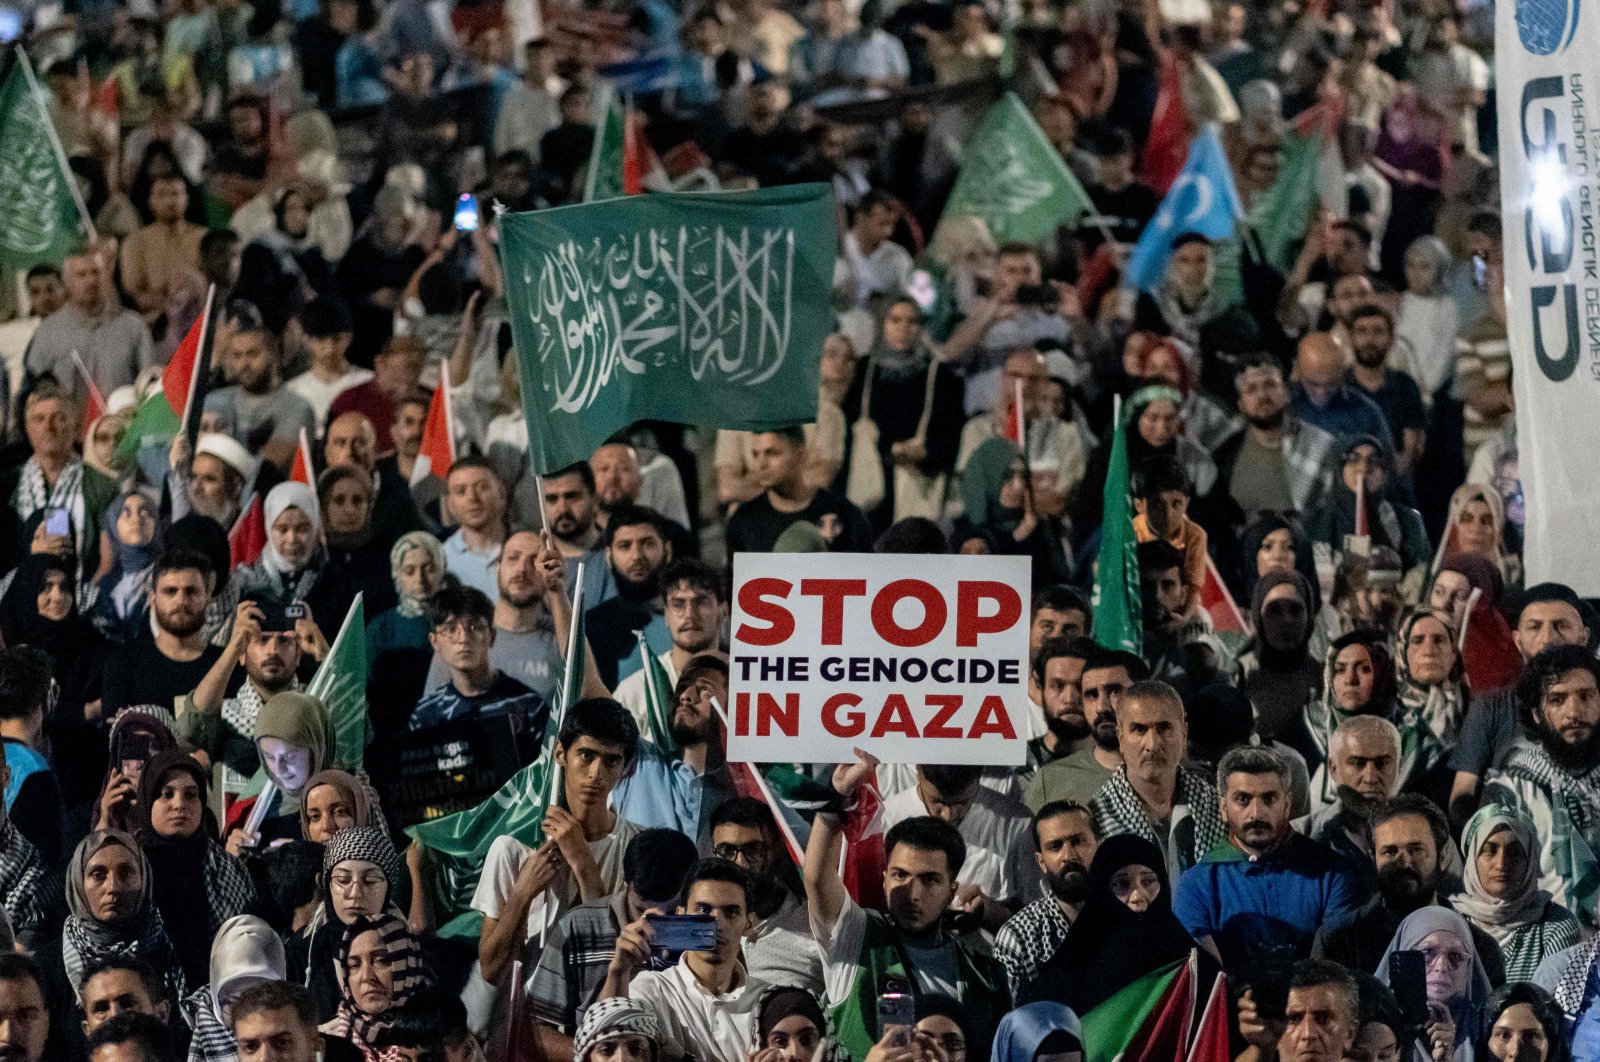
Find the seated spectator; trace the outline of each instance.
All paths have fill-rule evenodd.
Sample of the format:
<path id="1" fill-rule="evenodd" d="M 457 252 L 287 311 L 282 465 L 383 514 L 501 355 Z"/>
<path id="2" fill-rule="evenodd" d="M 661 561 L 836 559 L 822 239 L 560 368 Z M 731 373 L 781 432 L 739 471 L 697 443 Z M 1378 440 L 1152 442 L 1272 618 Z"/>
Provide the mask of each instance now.
<path id="1" fill-rule="evenodd" d="M 1475 1030 L 1481 1027 L 1493 988 L 1482 961 L 1476 953 L 1466 921 L 1456 912 L 1436 907 L 1424 907 L 1412 913 L 1401 922 L 1384 958 L 1400 950 L 1422 950 L 1428 971 L 1426 993 L 1432 1018 L 1418 1034 L 1418 1049 L 1431 1055 L 1443 1049 L 1455 1048 L 1451 1057 L 1471 1057 Z M 1380 981 L 1391 985 L 1391 965 L 1386 961 L 1379 964 L 1376 974 Z M 1434 1011 L 1435 1006 L 1441 1007 L 1446 1013 Z"/>
<path id="2" fill-rule="evenodd" d="M 487 597 L 497 591 L 494 570 L 509 532 L 507 517 L 507 494 L 505 485 L 485 459 L 465 456 L 453 463 L 446 481 L 446 504 L 449 516 L 460 527 L 443 542 L 447 569 L 464 586 L 478 590 Z"/>
<path id="3" fill-rule="evenodd" d="M 185 995 L 185 974 L 152 897 L 152 874 L 144 855 L 132 837 L 118 830 L 96 830 L 83 839 L 75 851 L 66 874 L 68 913 L 62 943 L 62 959 L 69 982 L 77 991 L 90 964 L 113 955 L 135 955 L 163 973 L 166 1000 L 170 1006 Z"/>
<path id="4" fill-rule="evenodd" d="M 227 1023 L 236 1042 L 241 1062 L 260 1062 L 270 1050 L 275 1062 L 315 1062 L 323 1056 L 324 1046 L 317 1024 L 316 1010 L 308 992 L 301 985 L 282 981 L 266 981 L 247 988 L 236 998 Z"/>
<path id="5" fill-rule="evenodd" d="M 180 1003 L 180 1010 L 191 1031 L 191 1053 L 197 1053 L 207 1062 L 220 1062 L 239 1050 L 224 1021 L 242 992 L 258 984 L 284 981 L 287 970 L 283 943 L 264 921 L 250 914 L 242 914 L 228 920 L 217 929 L 210 951 L 208 980 Z"/>
<path id="6" fill-rule="evenodd" d="M 675 685 L 683 668 L 693 659 L 703 653 L 722 653 L 721 636 L 727 621 L 728 607 L 723 581 L 715 570 L 699 560 L 683 559 L 671 563 L 661 570 L 659 581 L 663 611 L 671 648 L 655 658 L 668 683 Z M 641 733 L 657 740 L 666 736 L 651 733 L 652 670 L 641 666 L 617 684 L 614 698 L 632 713 Z"/>
<path id="7" fill-rule="evenodd" d="M 779 535 L 792 524 L 803 521 L 817 525 L 835 552 L 866 552 L 870 545 L 870 533 L 866 520 L 855 505 L 826 488 L 808 487 L 804 477 L 805 440 L 802 429 L 792 428 L 757 434 L 752 442 L 757 481 L 764 487 L 764 493 L 741 505 L 728 522 L 727 537 L 730 552 L 770 552 Z"/>
<path id="8" fill-rule="evenodd" d="M 229 331 L 221 360 L 233 384 L 206 393 L 204 411 L 221 415 L 230 425 L 229 433 L 236 441 L 261 440 L 261 433 L 270 427 L 269 437 L 260 443 L 261 456 L 283 470 L 290 470 L 302 431 L 314 438 L 320 425 L 312 405 L 295 390 L 284 386 L 281 368 L 282 360 L 277 339 L 264 327 L 242 327 Z"/>
<path id="9" fill-rule="evenodd" d="M 1031 829 L 1035 859 L 1046 886 L 1046 895 L 1016 912 L 995 934 L 994 954 L 1005 970 L 1013 999 L 1037 980 L 1041 967 L 1057 950 L 1081 912 L 1087 896 L 1089 867 L 1100 844 L 1090 811 L 1082 805 L 1057 800 L 1041 807 L 1032 818 Z"/>
<path id="10" fill-rule="evenodd" d="M 381 1039 L 393 1015 L 405 1006 L 412 993 L 432 982 L 419 945 L 401 919 L 387 912 L 376 916 L 361 915 L 344 927 L 336 967 L 342 997 L 335 1016 L 320 1028 L 326 1035 L 349 1041 L 362 1050 L 362 1057 L 370 1060 L 380 1058 Z"/>
<path id="11" fill-rule="evenodd" d="M 537 850 L 509 836 L 498 837 L 490 846 L 471 905 L 485 916 L 477 950 L 483 980 L 497 985 L 527 945 L 539 946 L 552 926 L 577 905 L 610 896 L 624 884 L 625 854 L 641 828 L 612 812 L 608 802 L 613 790 L 632 770 L 638 758 L 638 732 L 627 712 L 613 700 L 593 698 L 579 701 L 566 711 L 552 753 L 552 761 L 561 765 L 564 790 L 559 805 L 546 808 L 545 841 Z"/>
<path id="12" fill-rule="evenodd" d="M 612 689 L 639 667 L 638 633 L 643 633 L 650 652 L 661 653 L 670 650 L 671 640 L 663 617 L 664 607 L 661 600 L 660 574 L 673 555 L 664 530 L 665 522 L 659 514 L 647 508 L 627 507 L 611 513 L 604 530 L 605 560 L 616 593 L 590 606 L 585 586 L 586 634 L 603 684 Z"/>
<path id="13" fill-rule="evenodd" d="M 429 599 L 430 643 L 449 669 L 449 680 L 426 695 L 412 712 L 408 726 L 412 730 L 425 730 L 454 720 L 502 715 L 508 717 L 521 745 L 534 748 L 544 733 L 550 703 L 523 684 L 505 674 L 491 662 L 489 653 L 495 638 L 493 605 L 485 595 L 470 586 L 444 588 Z"/>
<path id="14" fill-rule="evenodd" d="M 267 699 L 257 719 L 255 742 L 263 773 L 275 788 L 272 806 L 263 818 L 256 836 L 247 835 L 242 827 L 231 831 L 228 840 L 229 851 L 235 854 L 244 847 L 262 847 L 276 840 L 297 837 L 301 828 L 297 811 L 312 777 L 333 763 L 336 753 L 332 723 L 325 705 L 315 697 L 299 692 L 283 691 Z M 242 804 L 236 808 L 235 815 L 246 813 Z"/>
<path id="15" fill-rule="evenodd" d="M 204 631 L 211 578 L 210 561 L 192 549 L 172 548 L 163 553 L 153 566 L 151 609 L 153 622 L 151 632 L 112 651 L 107 658 L 102 689 L 102 714 L 108 719 L 127 706 L 152 704 L 171 709 L 179 697 L 193 691 L 221 656 L 221 648 L 208 644 Z"/>
<path id="16" fill-rule="evenodd" d="M 1556 903 L 1537 885 L 1542 873 L 1535 857 L 1539 847 L 1530 820 L 1517 810 L 1488 804 L 1476 812 L 1463 831 L 1464 866 L 1464 891 L 1452 897 L 1452 905 L 1476 928 L 1494 937 L 1503 955 L 1508 983 L 1530 979 L 1544 959 L 1577 943 L 1580 932 L 1577 917 Z"/>
<path id="17" fill-rule="evenodd" d="M 641 831 L 627 844 L 622 863 L 622 886 L 609 895 L 579 904 L 560 919 L 545 937 L 543 947 L 528 984 L 528 1001 L 538 1024 L 540 1043 L 558 1047 L 577 1035 L 591 1011 L 615 1006 L 613 1001 L 599 999 L 618 937 L 624 928 L 652 912 L 671 914 L 698 859 L 693 842 L 676 830 L 658 828 Z M 664 960 L 652 955 L 648 969 L 665 969 Z"/>
<path id="18" fill-rule="evenodd" d="M 157 1019 L 165 1025 L 171 1015 L 162 976 L 145 960 L 130 956 L 114 956 L 96 962 L 87 967 L 78 990 L 84 1035 L 89 1035 L 100 1025 L 123 1014 L 138 1013 Z"/>
<path id="19" fill-rule="evenodd" d="M 311 368 L 287 382 L 286 388 L 304 399 L 312 408 L 317 426 L 327 425 L 333 402 L 348 389 L 368 383 L 374 378 L 371 370 L 353 366 L 347 357 L 353 338 L 353 325 L 349 311 L 334 297 L 311 300 L 296 315 L 310 348 Z"/>
<path id="20" fill-rule="evenodd" d="M 259 312 L 266 327 L 275 334 L 282 334 L 289 320 L 296 319 L 314 300 L 334 293 L 334 273 L 309 226 L 316 195 L 308 183 L 294 179 L 274 195 L 272 209 L 275 226 L 249 242 L 243 250 L 233 297 L 250 302 Z"/>
<path id="21" fill-rule="evenodd" d="M 1356 878 L 1361 895 L 1370 895 L 1379 884 L 1373 867 L 1372 816 L 1399 791 L 1402 744 L 1399 732 L 1385 717 L 1369 714 L 1356 714 L 1344 718 L 1333 732 L 1327 746 L 1326 763 L 1319 765 L 1312 781 L 1312 795 L 1327 792 L 1329 803 L 1314 807 L 1309 816 L 1296 822 L 1296 828 L 1310 838 L 1323 843 L 1345 858 Z"/>

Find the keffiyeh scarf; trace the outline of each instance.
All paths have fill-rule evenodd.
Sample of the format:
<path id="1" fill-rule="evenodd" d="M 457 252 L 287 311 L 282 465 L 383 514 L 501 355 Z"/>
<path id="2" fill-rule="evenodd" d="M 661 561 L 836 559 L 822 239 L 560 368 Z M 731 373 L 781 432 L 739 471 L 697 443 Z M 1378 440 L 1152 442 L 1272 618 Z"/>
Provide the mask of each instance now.
<path id="1" fill-rule="evenodd" d="M 1168 838 L 1161 836 L 1127 777 L 1127 767 L 1123 764 L 1095 795 L 1091 804 L 1098 833 L 1103 838 L 1125 833 L 1142 838 L 1166 853 L 1169 847 Z M 1173 799 L 1175 827 L 1179 819 L 1177 808 L 1185 805 L 1194 830 L 1193 852 L 1179 854 L 1184 867 L 1197 862 L 1211 849 L 1226 840 L 1226 828 L 1221 818 L 1218 792 L 1202 774 L 1180 765 Z M 1179 862 L 1169 852 L 1169 863 Z"/>
<path id="2" fill-rule="evenodd" d="M 214 1010 L 209 986 L 203 986 L 181 1001 L 180 1009 L 192 1032 L 188 1059 L 206 1062 L 236 1062 L 238 1057 L 236 1041 L 231 1031 L 224 1025 Z"/>
<path id="3" fill-rule="evenodd" d="M 74 460 L 65 467 L 52 487 L 47 484 L 43 470 L 36 458 L 31 458 L 21 467 L 18 485 L 12 499 L 13 507 L 20 521 L 25 522 L 43 508 L 59 508 L 68 510 L 71 516 L 74 542 L 74 555 L 79 558 L 80 570 L 85 546 L 85 517 L 82 461 Z"/>
<path id="4" fill-rule="evenodd" d="M 10 819 L 0 816 L 0 905 L 14 933 L 28 932 L 44 923 L 51 904 L 51 888 L 53 879 L 46 871 L 36 849 L 17 829 Z"/>
<path id="5" fill-rule="evenodd" d="M 411 994 L 431 981 L 420 948 L 403 921 L 396 914 L 387 912 L 374 918 L 359 918 L 344 929 L 336 971 L 342 997 L 335 1017 L 323 1027 L 324 1031 L 350 1040 L 365 1049 L 377 1050 L 378 1033 L 389 1025 L 387 1017 L 402 1007 Z M 381 1015 L 368 1015 L 357 1007 L 349 982 L 348 958 L 355 942 L 363 933 L 378 932 L 388 960 L 391 979 L 391 1004 Z"/>
<path id="6" fill-rule="evenodd" d="M 252 680 L 247 680 L 240 688 L 236 696 L 223 701 L 221 713 L 225 721 L 241 736 L 251 741 L 256 740 L 255 727 L 265 699 Z M 296 680 L 288 689 L 297 691 L 301 689 L 300 683 Z"/>
<path id="7" fill-rule="evenodd" d="M 1509 755 L 1503 769 L 1504 774 L 1532 783 L 1551 794 L 1552 799 L 1559 802 L 1575 830 L 1584 835 L 1588 834 L 1596 818 L 1596 809 L 1600 809 L 1600 769 L 1592 770 L 1580 778 L 1556 764 L 1543 747 L 1531 743 L 1517 745 Z"/>

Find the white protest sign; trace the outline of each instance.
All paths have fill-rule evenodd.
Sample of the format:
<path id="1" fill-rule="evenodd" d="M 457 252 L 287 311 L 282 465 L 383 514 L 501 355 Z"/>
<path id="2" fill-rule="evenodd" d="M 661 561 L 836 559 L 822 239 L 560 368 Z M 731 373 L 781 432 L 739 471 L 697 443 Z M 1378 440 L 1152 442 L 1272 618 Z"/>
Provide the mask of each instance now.
<path id="1" fill-rule="evenodd" d="M 740 554 L 735 557 L 731 647 L 731 729 L 727 754 L 733 762 L 848 762 L 859 747 L 888 763 L 1020 765 L 1025 761 L 1028 704 L 1026 687 L 1031 566 L 1024 557 L 837 554 Z"/>

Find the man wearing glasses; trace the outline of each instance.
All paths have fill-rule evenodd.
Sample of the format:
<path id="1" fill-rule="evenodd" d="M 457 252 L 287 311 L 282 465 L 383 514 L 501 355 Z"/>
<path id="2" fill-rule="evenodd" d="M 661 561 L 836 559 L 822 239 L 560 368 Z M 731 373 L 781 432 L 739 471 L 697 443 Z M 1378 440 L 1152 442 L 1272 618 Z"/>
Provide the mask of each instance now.
<path id="1" fill-rule="evenodd" d="M 504 715 L 509 716 L 522 744 L 536 746 L 543 734 L 549 713 L 549 702 L 493 665 L 489 655 L 495 639 L 494 605 L 481 590 L 463 586 L 442 588 L 429 602 L 430 644 L 449 669 L 449 680 L 422 697 L 411 715 L 408 728 L 416 732 L 456 720 Z"/>
<path id="2" fill-rule="evenodd" d="M 768 805 L 758 799 L 740 796 L 726 801 L 711 815 L 712 854 L 740 866 L 752 880 L 752 913 L 756 921 L 743 946 L 744 961 L 750 975 L 772 984 L 796 984 L 817 995 L 823 990 L 822 954 L 811 934 L 808 911 L 803 894 L 798 896 L 790 883 L 798 884 L 798 879 L 784 864 L 789 862 Z"/>

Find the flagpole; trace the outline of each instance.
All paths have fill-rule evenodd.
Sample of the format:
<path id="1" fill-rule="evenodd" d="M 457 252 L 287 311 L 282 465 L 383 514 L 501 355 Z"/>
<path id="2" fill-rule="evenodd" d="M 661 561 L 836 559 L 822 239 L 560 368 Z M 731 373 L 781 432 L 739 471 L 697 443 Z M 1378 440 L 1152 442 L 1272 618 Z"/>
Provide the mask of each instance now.
<path id="1" fill-rule="evenodd" d="M 584 191 L 584 202 L 594 202 L 595 185 L 597 178 L 599 161 L 603 150 L 604 132 L 614 92 L 609 82 L 602 79 L 596 101 L 595 112 L 595 134 L 586 169 Z"/>
<path id="2" fill-rule="evenodd" d="M 91 243 L 97 244 L 101 241 L 88 209 L 50 115 L 26 51 L 19 43 L 15 49 L 22 69 L 61 170 L 63 179 L 78 211 Z"/>
<path id="3" fill-rule="evenodd" d="M 747 764 L 752 778 L 772 812 L 777 827 L 780 831 L 793 859 L 797 866 L 804 866 L 804 850 L 783 815 L 778 812 L 776 801 L 761 771 L 753 764 Z M 724 730 L 724 746 L 731 729 L 726 712 L 718 699 L 713 695 L 708 699 Z"/>
<path id="4" fill-rule="evenodd" d="M 199 336 L 189 383 L 189 388 L 179 429 L 188 436 L 191 449 L 196 445 L 198 438 L 198 417 L 193 416 L 197 400 L 203 404 L 204 397 L 201 385 L 207 374 L 212 336 L 211 332 L 216 288 L 214 283 L 208 286 L 207 296 L 202 311 Z M 194 433 L 189 435 L 191 420 L 194 425 Z"/>
<path id="5" fill-rule="evenodd" d="M 74 348 L 69 354 L 82 375 L 94 400 L 101 406 L 102 412 L 107 411 L 104 399 L 88 370 L 78 350 Z"/>

